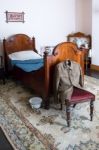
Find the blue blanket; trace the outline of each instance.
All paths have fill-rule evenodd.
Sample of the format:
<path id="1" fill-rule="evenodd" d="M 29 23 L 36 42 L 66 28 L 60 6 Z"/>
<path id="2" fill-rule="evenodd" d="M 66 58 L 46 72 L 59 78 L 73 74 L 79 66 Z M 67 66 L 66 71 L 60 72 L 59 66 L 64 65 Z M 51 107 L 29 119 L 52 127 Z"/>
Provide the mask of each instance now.
<path id="1" fill-rule="evenodd" d="M 11 62 L 12 66 L 16 66 L 20 68 L 26 72 L 29 72 L 37 70 L 41 68 L 42 66 L 43 68 L 44 62 L 43 58 L 39 58 L 41 59 L 33 59 L 21 61 L 22 60 L 11 60 Z"/>

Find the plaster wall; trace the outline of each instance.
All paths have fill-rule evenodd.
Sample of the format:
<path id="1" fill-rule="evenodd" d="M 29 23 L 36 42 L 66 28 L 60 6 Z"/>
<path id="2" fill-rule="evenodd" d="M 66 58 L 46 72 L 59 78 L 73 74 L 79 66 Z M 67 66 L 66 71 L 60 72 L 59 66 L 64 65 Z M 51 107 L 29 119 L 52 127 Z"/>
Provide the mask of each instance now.
<path id="1" fill-rule="evenodd" d="M 60 42 L 65 41 L 66 41 L 66 35 L 70 33 L 75 31 L 75 0 L 34 0 L 28 1 L 20 0 L 22 1 L 14 0 L 15 1 L 11 0 L 7 1 L 8 0 L 0 0 L 0 35 L 1 41 L 5 36 L 5 38 L 13 34 L 22 33 L 26 34 L 32 37 L 33 35 L 36 39 L 36 45 L 38 52 L 44 46 L 53 46 Z M 12 22 L 6 23 L 5 11 L 14 12 L 22 12 L 22 10 L 25 14 L 25 23 L 16 22 Z"/>
<path id="2" fill-rule="evenodd" d="M 98 31 L 99 25 L 99 1 L 95 0 L 93 0 L 92 7 L 92 64 L 97 65 L 95 66 L 99 66 L 99 29 Z"/>

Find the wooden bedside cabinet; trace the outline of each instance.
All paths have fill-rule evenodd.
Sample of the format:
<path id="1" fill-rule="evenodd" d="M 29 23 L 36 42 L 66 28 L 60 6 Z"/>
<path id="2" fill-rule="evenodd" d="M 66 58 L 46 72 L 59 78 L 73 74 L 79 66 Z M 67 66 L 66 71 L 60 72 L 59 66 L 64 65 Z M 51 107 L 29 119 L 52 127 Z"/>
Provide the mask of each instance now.
<path id="1" fill-rule="evenodd" d="M 85 58 L 84 59 L 85 69 L 85 73 L 87 70 L 90 66 L 91 61 L 88 61 L 92 59 L 88 57 L 90 56 L 89 55 L 91 51 L 91 35 L 87 35 L 81 32 L 75 32 L 77 33 L 69 34 L 67 37 L 67 41 L 70 42 L 76 43 L 80 51 L 83 51 L 84 53 Z"/>
<path id="2" fill-rule="evenodd" d="M 4 80 L 3 81 L 3 84 L 5 84 L 5 72 L 3 60 L 3 56 L 0 56 L 0 79 Z"/>

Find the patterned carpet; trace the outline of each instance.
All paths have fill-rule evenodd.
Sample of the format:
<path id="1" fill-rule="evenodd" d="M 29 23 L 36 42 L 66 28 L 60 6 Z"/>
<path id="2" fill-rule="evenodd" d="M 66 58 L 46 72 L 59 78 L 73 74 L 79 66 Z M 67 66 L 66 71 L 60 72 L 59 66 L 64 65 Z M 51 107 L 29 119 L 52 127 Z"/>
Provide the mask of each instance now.
<path id="1" fill-rule="evenodd" d="M 92 123 L 90 120 L 90 114 L 89 103 L 78 104 L 73 110 L 71 107 L 71 127 L 69 128 L 67 127 L 65 109 L 65 105 L 63 110 L 62 111 L 58 110 L 59 106 L 55 106 L 52 104 L 49 110 L 41 109 L 41 108 L 37 110 L 31 108 L 28 101 L 29 99 L 30 98 L 35 96 L 31 90 L 24 87 L 19 83 L 16 83 L 11 80 L 8 80 L 6 84 L 4 86 L 1 82 L 0 85 L 0 123 L 5 129 L 9 136 L 9 137 L 13 142 L 15 146 L 18 150 L 73 150 L 98 150 L 99 148 L 99 80 L 91 77 L 85 76 L 84 88 L 92 92 L 96 95 L 96 100 L 94 104 L 94 117 Z"/>

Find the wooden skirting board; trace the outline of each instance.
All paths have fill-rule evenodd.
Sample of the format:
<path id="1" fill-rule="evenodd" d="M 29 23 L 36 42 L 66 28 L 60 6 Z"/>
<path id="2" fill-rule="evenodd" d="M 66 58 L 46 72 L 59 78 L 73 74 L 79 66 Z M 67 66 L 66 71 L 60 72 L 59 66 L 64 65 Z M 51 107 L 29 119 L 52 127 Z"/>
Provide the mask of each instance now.
<path id="1" fill-rule="evenodd" d="M 92 64 L 91 65 L 91 69 L 94 70 L 99 71 L 99 66 Z"/>

